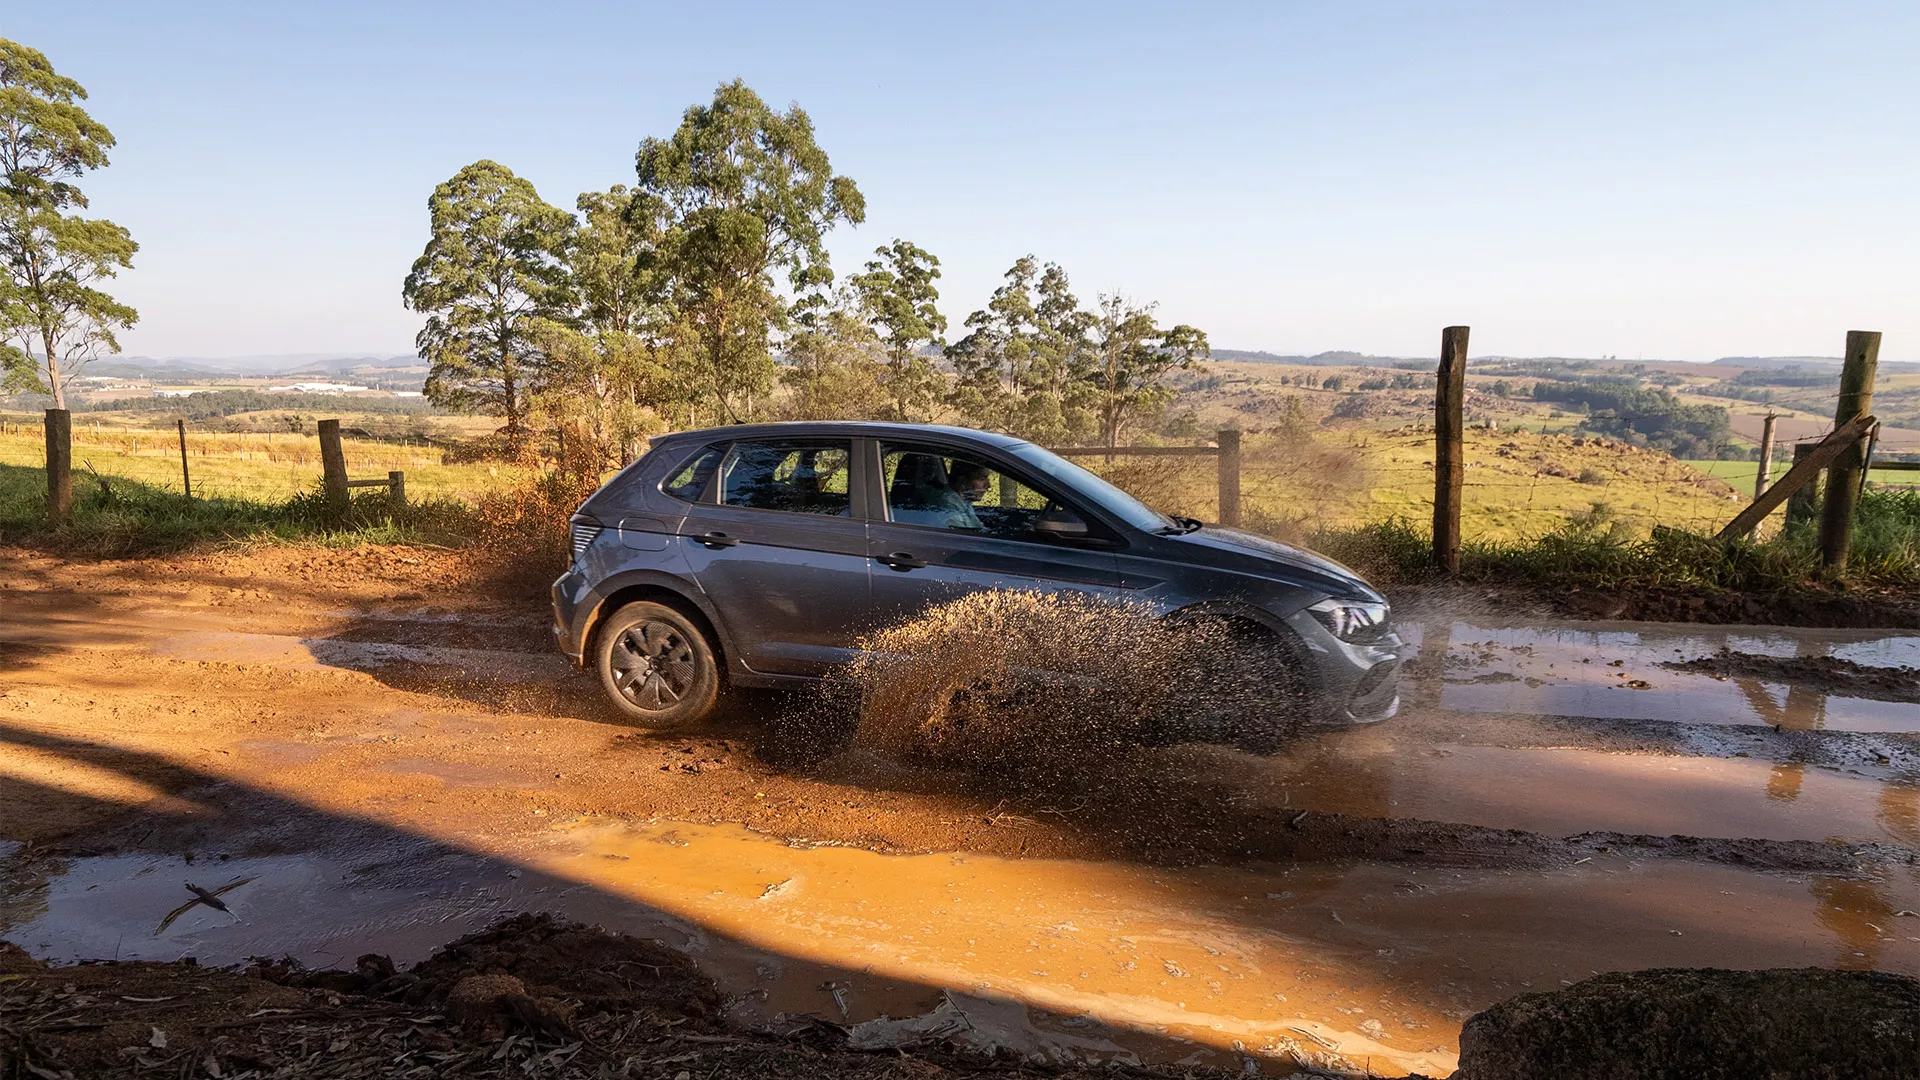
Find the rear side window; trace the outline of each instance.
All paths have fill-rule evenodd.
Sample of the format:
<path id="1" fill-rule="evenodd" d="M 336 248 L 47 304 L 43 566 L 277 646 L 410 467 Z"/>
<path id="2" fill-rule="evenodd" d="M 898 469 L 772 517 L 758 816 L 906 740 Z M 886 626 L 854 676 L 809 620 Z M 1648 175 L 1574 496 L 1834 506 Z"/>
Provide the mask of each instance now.
<path id="1" fill-rule="evenodd" d="M 830 516 L 851 516 L 849 489 L 850 442 L 830 440 L 781 440 L 736 443 L 722 468 L 721 502 L 729 506 Z"/>
<path id="2" fill-rule="evenodd" d="M 721 460 L 722 447 L 711 446 L 702 449 L 691 457 L 662 483 L 662 490 L 665 494 L 689 503 L 697 502 Z"/>

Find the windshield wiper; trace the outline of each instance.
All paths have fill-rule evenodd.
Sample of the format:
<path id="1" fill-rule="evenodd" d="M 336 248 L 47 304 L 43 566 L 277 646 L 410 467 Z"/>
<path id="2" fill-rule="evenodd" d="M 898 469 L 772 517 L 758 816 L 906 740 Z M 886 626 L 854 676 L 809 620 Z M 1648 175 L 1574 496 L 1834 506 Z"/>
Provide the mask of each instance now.
<path id="1" fill-rule="evenodd" d="M 1174 516 L 1169 516 L 1173 524 L 1154 531 L 1161 535 L 1184 535 L 1201 529 L 1205 524 L 1199 520 L 1190 517 Z"/>

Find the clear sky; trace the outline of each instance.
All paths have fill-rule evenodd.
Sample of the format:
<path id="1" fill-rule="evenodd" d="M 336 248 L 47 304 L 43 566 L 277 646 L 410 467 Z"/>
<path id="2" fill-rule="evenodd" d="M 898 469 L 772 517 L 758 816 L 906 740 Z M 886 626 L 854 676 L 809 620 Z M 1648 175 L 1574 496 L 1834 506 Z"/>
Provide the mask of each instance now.
<path id="1" fill-rule="evenodd" d="M 1446 323 L 1472 324 L 1474 354 L 1688 358 L 1839 353 L 1848 328 L 1885 330 L 1884 360 L 1920 360 L 1920 3 L 1528 3 L 954 4 L 45 3 L 15 0 L 0 15 L 0 34 L 39 48 L 91 91 L 90 110 L 119 137 L 112 167 L 87 181 L 95 213 L 129 226 L 142 250 L 115 290 L 143 314 L 125 349 L 145 356 L 408 351 L 419 320 L 400 305 L 400 281 L 425 240 L 429 190 L 467 162 L 492 157 L 531 179 L 550 202 L 570 208 L 578 191 L 630 182 L 639 139 L 670 134 L 683 110 L 737 75 L 774 103 L 804 106 L 834 164 L 866 193 L 868 223 L 834 235 L 835 268 L 845 273 L 894 235 L 919 243 L 944 261 L 943 308 L 956 326 L 1022 253 L 1062 263 L 1083 297 L 1117 289 L 1209 332 L 1215 347 L 1431 355 Z"/>

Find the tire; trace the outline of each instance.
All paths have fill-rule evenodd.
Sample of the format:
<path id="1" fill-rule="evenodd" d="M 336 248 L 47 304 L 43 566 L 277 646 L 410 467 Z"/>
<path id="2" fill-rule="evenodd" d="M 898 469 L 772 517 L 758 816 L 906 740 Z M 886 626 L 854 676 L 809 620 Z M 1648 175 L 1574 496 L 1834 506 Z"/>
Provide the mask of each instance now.
<path id="1" fill-rule="evenodd" d="M 660 603 L 644 601 L 624 605 L 612 615 L 595 636 L 594 663 L 607 698 L 623 717 L 642 727 L 664 730 L 688 728 L 706 719 L 715 708 L 721 679 L 715 652 L 704 632 L 682 612 Z"/>

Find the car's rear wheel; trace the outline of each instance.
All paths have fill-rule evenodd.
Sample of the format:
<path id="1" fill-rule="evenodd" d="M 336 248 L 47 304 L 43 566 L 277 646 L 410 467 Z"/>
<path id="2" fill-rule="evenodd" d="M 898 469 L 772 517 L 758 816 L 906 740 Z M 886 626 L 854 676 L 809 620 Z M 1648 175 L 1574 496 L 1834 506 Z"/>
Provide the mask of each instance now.
<path id="1" fill-rule="evenodd" d="M 595 663 L 604 689 L 615 708 L 638 725 L 661 729 L 685 728 L 708 718 L 718 697 L 720 675 L 714 649 L 701 629 L 682 612 L 657 602 L 643 601 L 626 604 L 613 614 L 596 638 Z"/>

